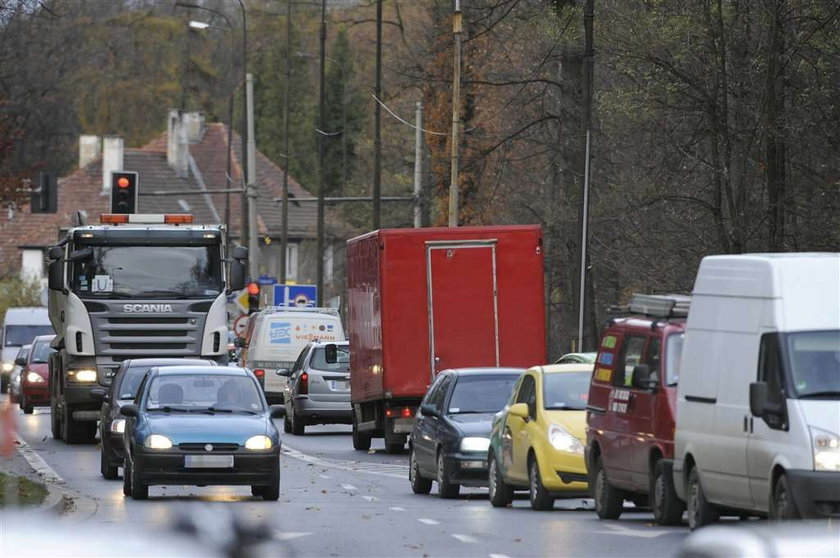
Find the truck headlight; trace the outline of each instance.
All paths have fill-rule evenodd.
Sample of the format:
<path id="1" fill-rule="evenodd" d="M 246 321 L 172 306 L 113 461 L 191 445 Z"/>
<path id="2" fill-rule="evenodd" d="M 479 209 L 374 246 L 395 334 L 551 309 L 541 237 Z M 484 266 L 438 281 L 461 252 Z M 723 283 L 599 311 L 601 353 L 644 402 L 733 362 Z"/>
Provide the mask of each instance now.
<path id="1" fill-rule="evenodd" d="M 810 427 L 814 456 L 814 467 L 816 471 L 840 471 L 840 436 L 817 428 Z"/>
<path id="2" fill-rule="evenodd" d="M 26 378 L 26 382 L 29 383 L 44 383 L 44 379 L 37 373 L 31 371 L 27 373 Z"/>
<path id="3" fill-rule="evenodd" d="M 550 424 L 548 431 L 548 435 L 549 441 L 554 449 L 570 453 L 579 454 L 584 454 L 584 448 L 580 441 L 561 426 L 556 424 Z"/>
<path id="4" fill-rule="evenodd" d="M 111 422 L 110 427 L 110 432 L 119 434 L 124 433 L 125 429 L 125 425 L 126 421 L 120 418 L 121 419 L 116 419 Z"/>
<path id="5" fill-rule="evenodd" d="M 167 437 L 162 435 L 156 434 L 151 434 L 145 438 L 144 443 L 144 447 L 151 449 L 168 449 L 172 447 L 172 441 Z"/>
<path id="6" fill-rule="evenodd" d="M 467 452 L 487 452 L 489 448 L 490 442 L 489 438 L 483 437 L 464 437 L 460 444 L 460 451 Z"/>
<path id="7" fill-rule="evenodd" d="M 11 362 L 3 362 L 2 364 L 2 368 L 3 372 L 11 372 L 15 365 Z"/>
<path id="8" fill-rule="evenodd" d="M 256 435 L 258 436 L 253 436 L 247 440 L 245 444 L 245 448 L 251 450 L 260 450 L 271 449 L 272 445 L 272 441 L 268 436 L 262 435 Z"/>
<path id="9" fill-rule="evenodd" d="M 95 369 L 80 369 L 78 370 L 70 370 L 67 372 L 68 380 L 72 381 L 81 382 L 87 383 L 96 382 L 97 378 L 97 373 Z"/>

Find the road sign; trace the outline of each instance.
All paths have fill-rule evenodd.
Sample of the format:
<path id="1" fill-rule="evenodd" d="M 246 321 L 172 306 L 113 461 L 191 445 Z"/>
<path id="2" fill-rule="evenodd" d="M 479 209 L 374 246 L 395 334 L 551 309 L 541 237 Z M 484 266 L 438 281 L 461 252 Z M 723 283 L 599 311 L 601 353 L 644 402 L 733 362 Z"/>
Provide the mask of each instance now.
<path id="1" fill-rule="evenodd" d="M 317 285 L 287 285 L 279 284 L 274 286 L 274 306 L 307 307 L 315 307 L 317 303 Z"/>
<path id="2" fill-rule="evenodd" d="M 250 317 L 246 314 L 242 314 L 235 319 L 233 326 L 233 330 L 235 335 L 240 338 L 244 338 L 248 323 Z"/>
<path id="3" fill-rule="evenodd" d="M 276 277 L 272 277 L 263 275 L 259 277 L 258 282 L 261 285 L 273 285 L 277 284 L 278 281 Z"/>
<path id="4" fill-rule="evenodd" d="M 242 289 L 236 296 L 235 294 L 234 300 L 237 305 L 243 313 L 247 313 L 249 309 L 249 294 L 247 289 Z"/>

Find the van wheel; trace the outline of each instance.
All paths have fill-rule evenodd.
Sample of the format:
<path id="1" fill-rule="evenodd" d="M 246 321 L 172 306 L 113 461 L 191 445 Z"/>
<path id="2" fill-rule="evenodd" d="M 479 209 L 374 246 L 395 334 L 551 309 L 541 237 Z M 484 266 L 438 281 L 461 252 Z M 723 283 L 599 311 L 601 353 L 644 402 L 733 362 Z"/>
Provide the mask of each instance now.
<path id="1" fill-rule="evenodd" d="M 652 503 L 654 519 L 660 525 L 680 525 L 683 513 L 685 509 L 685 505 L 676 495 L 673 480 L 673 475 L 669 475 L 661 460 L 655 464 L 654 471 L 654 477 L 651 492 L 649 499 Z"/>
<path id="2" fill-rule="evenodd" d="M 446 466 L 446 462 L 442 451 L 439 450 L 437 460 L 437 478 L 439 497 L 446 499 L 458 498 L 460 491 L 460 485 L 450 482 L 451 470 Z"/>
<path id="3" fill-rule="evenodd" d="M 773 492 L 773 497 L 770 508 L 770 518 L 781 521 L 790 520 L 799 518 L 799 514 L 794 501 L 790 492 L 788 482 L 784 474 L 777 479 Z"/>
<path id="4" fill-rule="evenodd" d="M 532 509 L 539 511 L 545 511 L 553 509 L 555 500 L 545 488 L 542 484 L 537 461 L 535 456 L 531 458 L 529 466 L 529 497 Z"/>
<path id="5" fill-rule="evenodd" d="M 711 504 L 706 499 L 699 480 L 699 475 L 695 466 L 690 470 L 687 491 L 687 508 L 688 522 L 690 530 L 694 530 L 719 520 L 719 511 Z"/>
<path id="6" fill-rule="evenodd" d="M 593 475 L 595 481 L 594 496 L 596 512 L 600 519 L 618 519 L 622 513 L 623 503 L 623 496 L 621 492 L 610 484 L 607 478 L 603 465 L 602 456 L 599 455 L 596 460 Z"/>
<path id="7" fill-rule="evenodd" d="M 419 467 L 417 463 L 416 456 L 412 446 L 409 450 L 409 478 L 411 487 L 414 494 L 429 494 L 432 487 L 432 480 L 427 478 L 423 477 L 419 471 Z"/>
<path id="8" fill-rule="evenodd" d="M 358 429 L 355 417 L 354 416 L 352 424 L 352 436 L 353 446 L 355 450 L 359 450 L 366 451 L 370 450 L 372 437 L 370 434 L 361 432 Z"/>
<path id="9" fill-rule="evenodd" d="M 514 494 L 512 487 L 505 483 L 496 457 L 491 453 L 489 457 L 488 469 L 489 493 L 490 502 L 493 507 L 507 507 L 512 503 Z"/>

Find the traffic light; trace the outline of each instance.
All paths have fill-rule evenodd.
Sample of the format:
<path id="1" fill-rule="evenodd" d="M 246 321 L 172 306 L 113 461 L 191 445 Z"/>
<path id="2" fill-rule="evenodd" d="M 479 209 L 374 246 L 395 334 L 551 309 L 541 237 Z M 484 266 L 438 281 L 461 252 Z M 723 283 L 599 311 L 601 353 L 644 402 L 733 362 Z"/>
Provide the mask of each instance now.
<path id="1" fill-rule="evenodd" d="M 248 293 L 248 297 L 249 315 L 255 313 L 259 311 L 260 293 L 260 286 L 254 282 L 250 282 L 247 287 Z"/>
<path id="2" fill-rule="evenodd" d="M 133 214 L 137 213 L 138 199 L 138 173 L 134 172 L 121 172 L 112 172 L 111 183 L 111 213 L 124 214 Z"/>

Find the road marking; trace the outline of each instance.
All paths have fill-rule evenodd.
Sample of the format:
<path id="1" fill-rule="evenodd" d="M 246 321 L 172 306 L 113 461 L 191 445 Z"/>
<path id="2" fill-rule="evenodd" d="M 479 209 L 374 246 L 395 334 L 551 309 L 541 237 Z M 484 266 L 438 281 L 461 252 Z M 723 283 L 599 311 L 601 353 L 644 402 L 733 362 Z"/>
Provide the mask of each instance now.
<path id="1" fill-rule="evenodd" d="M 439 522 L 433 519 L 427 518 L 419 518 L 418 521 L 427 525 L 437 525 L 440 523 Z"/>
<path id="2" fill-rule="evenodd" d="M 510 558 L 509 556 L 502 554 L 490 554 L 489 553 L 488 558 Z"/>
<path id="3" fill-rule="evenodd" d="M 46 481 L 62 485 L 65 481 L 58 474 L 55 470 L 50 467 L 42 457 L 25 442 L 22 438 L 18 438 L 18 452 L 22 455 L 38 474 L 42 476 Z"/>
<path id="4" fill-rule="evenodd" d="M 311 456 L 294 449 L 283 443 L 281 451 L 285 456 L 323 467 L 390 477 L 393 478 L 408 479 L 408 465 L 381 463 L 365 463 L 356 461 L 327 459 Z"/>
<path id="5" fill-rule="evenodd" d="M 461 542 L 466 543 L 478 543 L 478 540 L 472 536 L 459 534 L 452 534 L 452 536 Z"/>
<path id="6" fill-rule="evenodd" d="M 389 507 L 390 510 L 398 512 L 402 512 L 405 511 L 405 508 L 399 507 Z"/>
<path id="7" fill-rule="evenodd" d="M 358 488 L 352 485 L 348 484 L 340 484 L 341 487 L 345 490 L 351 491 L 355 491 L 359 489 Z"/>
<path id="8" fill-rule="evenodd" d="M 311 535 L 311 532 L 283 532 L 276 529 L 272 537 L 277 540 L 290 540 Z"/>
<path id="9" fill-rule="evenodd" d="M 378 501 L 378 498 L 371 496 L 363 496 L 363 499 L 369 502 L 373 502 Z"/>
<path id="10" fill-rule="evenodd" d="M 319 474 L 319 477 L 323 479 L 330 479 L 331 477 L 331 476 L 323 474 Z"/>
<path id="11" fill-rule="evenodd" d="M 653 538 L 668 534 L 673 531 L 667 530 L 641 530 L 633 529 L 617 524 L 603 522 L 602 524 L 606 527 L 613 530 L 611 531 L 600 531 L 601 533 L 634 537 L 643 538 Z"/>

